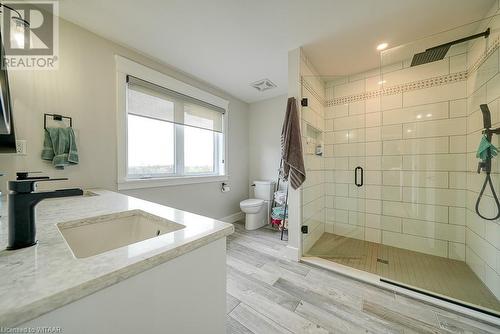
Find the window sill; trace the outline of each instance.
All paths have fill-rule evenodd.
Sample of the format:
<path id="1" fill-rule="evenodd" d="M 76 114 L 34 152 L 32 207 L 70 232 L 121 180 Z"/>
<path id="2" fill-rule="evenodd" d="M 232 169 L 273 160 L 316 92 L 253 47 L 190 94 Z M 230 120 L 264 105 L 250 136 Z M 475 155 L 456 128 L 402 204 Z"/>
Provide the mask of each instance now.
<path id="1" fill-rule="evenodd" d="M 177 177 L 163 178 L 141 179 L 127 179 L 123 181 L 118 182 L 118 190 L 140 189 L 147 188 L 153 188 L 171 186 L 175 186 L 192 184 L 209 183 L 221 182 L 226 181 L 229 179 L 228 175 L 219 175 L 215 176 L 191 176 Z"/>

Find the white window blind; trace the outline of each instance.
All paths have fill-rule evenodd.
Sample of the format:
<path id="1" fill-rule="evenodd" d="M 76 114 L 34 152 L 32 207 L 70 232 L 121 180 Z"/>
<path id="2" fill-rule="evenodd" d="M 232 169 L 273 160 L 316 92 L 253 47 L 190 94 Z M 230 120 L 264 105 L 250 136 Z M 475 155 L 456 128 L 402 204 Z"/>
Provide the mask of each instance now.
<path id="1" fill-rule="evenodd" d="M 219 112 L 199 105 L 194 104 L 187 102 L 189 103 L 184 103 L 184 124 L 190 126 L 210 130 L 217 132 L 222 132 L 223 126 L 223 114 Z"/>
<path id="2" fill-rule="evenodd" d="M 147 87 L 129 82 L 128 87 L 128 103 L 127 108 L 129 114 L 165 121 L 174 122 L 174 100 L 168 96 L 160 93 Z"/>
<path id="3" fill-rule="evenodd" d="M 135 95 L 137 103 L 132 103 L 128 106 L 129 114 L 133 114 L 165 121 L 172 122 L 177 124 L 209 130 L 216 132 L 223 132 L 223 118 L 225 111 L 224 109 L 171 90 L 137 78 L 129 75 L 127 78 L 130 98 L 130 94 Z M 140 98 L 144 95 L 144 99 Z"/>

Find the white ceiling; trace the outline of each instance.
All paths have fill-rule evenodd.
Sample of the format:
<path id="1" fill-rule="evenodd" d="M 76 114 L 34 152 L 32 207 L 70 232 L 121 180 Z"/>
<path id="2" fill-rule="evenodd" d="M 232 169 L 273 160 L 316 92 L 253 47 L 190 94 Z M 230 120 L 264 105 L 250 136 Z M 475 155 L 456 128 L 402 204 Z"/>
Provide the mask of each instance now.
<path id="1" fill-rule="evenodd" d="M 287 55 L 289 50 L 302 46 L 321 75 L 338 75 L 363 71 L 378 66 L 380 61 L 375 46 L 385 40 L 391 47 L 482 18 L 497 0 L 258 0 L 84 0 L 61 0 L 60 5 L 60 15 L 64 18 L 107 38 L 138 50 L 207 82 L 247 102 L 252 102 L 287 93 Z M 264 92 L 258 92 L 248 84 L 267 77 L 276 84 L 277 88 Z"/>

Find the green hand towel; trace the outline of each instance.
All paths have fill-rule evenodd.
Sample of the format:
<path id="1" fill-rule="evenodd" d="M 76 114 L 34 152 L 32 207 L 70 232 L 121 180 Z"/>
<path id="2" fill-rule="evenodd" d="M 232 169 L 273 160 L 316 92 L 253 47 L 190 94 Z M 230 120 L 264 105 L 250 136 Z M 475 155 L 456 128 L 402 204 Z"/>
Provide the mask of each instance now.
<path id="1" fill-rule="evenodd" d="M 48 128 L 45 130 L 44 145 L 41 156 L 43 160 L 53 161 L 52 162 L 56 169 L 64 169 L 64 167 L 70 164 L 78 164 L 79 161 L 74 131 L 71 127 L 66 128 Z"/>
<path id="2" fill-rule="evenodd" d="M 476 157 L 482 159 L 480 160 L 485 161 L 490 158 L 497 156 L 498 152 L 498 149 L 488 141 L 486 135 L 483 135 L 478 148 L 477 150 Z M 488 148 L 489 150 L 489 155 L 488 152 Z"/>

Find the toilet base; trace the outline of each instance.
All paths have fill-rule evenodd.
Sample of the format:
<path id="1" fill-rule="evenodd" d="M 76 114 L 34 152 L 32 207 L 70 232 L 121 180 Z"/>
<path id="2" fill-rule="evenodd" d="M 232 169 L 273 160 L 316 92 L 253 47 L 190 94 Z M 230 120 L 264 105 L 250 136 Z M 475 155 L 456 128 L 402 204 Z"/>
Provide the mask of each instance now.
<path id="1" fill-rule="evenodd" d="M 262 209 L 257 213 L 247 213 L 245 219 L 245 229 L 248 230 L 255 230 L 266 225 L 268 222 L 268 218 L 266 212 L 268 210 Z"/>

